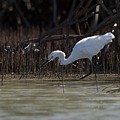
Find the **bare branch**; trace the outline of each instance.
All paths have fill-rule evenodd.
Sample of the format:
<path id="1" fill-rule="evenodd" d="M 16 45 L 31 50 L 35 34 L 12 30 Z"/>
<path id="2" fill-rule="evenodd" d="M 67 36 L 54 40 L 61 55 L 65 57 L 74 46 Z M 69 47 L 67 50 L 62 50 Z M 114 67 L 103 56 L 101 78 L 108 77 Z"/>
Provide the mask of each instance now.
<path id="1" fill-rule="evenodd" d="M 22 20 L 28 29 L 29 27 L 30 29 L 30 24 L 29 23 L 25 17 L 17 2 L 15 1 L 17 0 L 9 0 L 11 4 L 12 3 L 14 5 L 20 16 Z"/>
<path id="2" fill-rule="evenodd" d="M 113 13 L 108 9 L 107 8 L 102 1 L 103 0 L 97 0 L 101 7 L 106 11 L 108 15 L 113 15 Z"/>

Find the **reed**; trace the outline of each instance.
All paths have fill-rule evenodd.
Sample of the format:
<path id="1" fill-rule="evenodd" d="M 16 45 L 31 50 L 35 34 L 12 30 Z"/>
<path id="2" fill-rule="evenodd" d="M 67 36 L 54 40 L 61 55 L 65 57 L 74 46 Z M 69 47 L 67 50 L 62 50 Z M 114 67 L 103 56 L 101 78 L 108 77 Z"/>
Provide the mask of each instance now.
<path id="1" fill-rule="evenodd" d="M 19 44 L 28 40 L 36 38 L 36 36 L 39 36 L 39 29 L 37 28 L 33 28 L 28 32 L 26 31 L 22 28 L 18 29 L 20 30 L 14 31 L 9 30 L 3 31 L 1 31 L 0 36 L 0 68 L 1 78 L 3 82 L 3 77 L 18 77 L 18 79 L 21 75 L 21 78 L 26 77 L 41 77 L 39 76 L 46 77 L 56 77 L 60 76 L 61 67 L 58 65 L 57 60 L 51 63 L 50 63 L 41 70 L 40 65 L 46 60 L 49 53 L 53 50 L 60 49 L 66 52 L 66 54 L 68 57 L 70 53 L 74 44 L 77 42 L 76 38 L 72 38 L 57 40 L 58 39 L 53 40 L 49 40 L 45 42 L 41 43 L 41 45 L 37 47 L 38 51 L 32 50 L 28 53 L 24 54 L 21 50 L 22 49 L 16 50 L 16 49 Z M 116 51 L 114 42 L 113 42 L 110 47 L 108 52 L 105 55 L 103 50 L 95 57 L 93 61 L 98 65 L 97 72 L 97 73 L 112 74 L 120 74 L 120 69 L 119 71 L 120 65 L 120 55 L 119 51 Z M 72 64 L 65 67 L 63 72 L 66 77 L 70 76 L 71 75 L 77 75 L 82 74 L 87 71 L 88 67 L 87 69 L 88 64 L 87 60 L 81 60 L 74 62 L 74 65 Z"/>

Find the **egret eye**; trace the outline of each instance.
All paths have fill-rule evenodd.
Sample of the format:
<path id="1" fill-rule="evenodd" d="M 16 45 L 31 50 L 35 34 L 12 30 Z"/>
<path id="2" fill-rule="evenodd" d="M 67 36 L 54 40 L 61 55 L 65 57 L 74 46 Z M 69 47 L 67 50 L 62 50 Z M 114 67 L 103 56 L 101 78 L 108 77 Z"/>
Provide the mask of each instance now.
<path id="1" fill-rule="evenodd" d="M 50 59 L 48 60 L 51 60 L 55 57 L 52 56 L 48 58 Z"/>

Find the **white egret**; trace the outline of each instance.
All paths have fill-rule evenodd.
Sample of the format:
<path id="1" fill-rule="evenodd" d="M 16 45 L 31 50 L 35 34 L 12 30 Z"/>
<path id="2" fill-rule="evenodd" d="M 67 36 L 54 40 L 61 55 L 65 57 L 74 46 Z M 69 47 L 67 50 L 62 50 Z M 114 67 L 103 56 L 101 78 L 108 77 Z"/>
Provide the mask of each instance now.
<path id="1" fill-rule="evenodd" d="M 107 33 L 102 35 L 97 35 L 89 37 L 84 38 L 76 43 L 70 55 L 67 59 L 65 58 L 66 56 L 64 52 L 59 50 L 54 51 L 49 54 L 48 56 L 48 60 L 44 62 L 41 66 L 42 67 L 46 64 L 50 62 L 51 61 L 52 61 L 56 58 L 58 58 L 58 60 L 61 66 L 62 65 L 67 65 L 79 59 L 88 58 L 90 61 L 90 69 L 89 73 L 81 77 L 81 79 L 85 78 L 86 77 L 92 73 L 92 65 L 93 67 L 92 61 L 92 57 L 96 55 L 100 52 L 100 50 L 104 48 L 104 46 L 113 41 L 111 40 L 115 38 L 115 36 L 110 32 Z"/>

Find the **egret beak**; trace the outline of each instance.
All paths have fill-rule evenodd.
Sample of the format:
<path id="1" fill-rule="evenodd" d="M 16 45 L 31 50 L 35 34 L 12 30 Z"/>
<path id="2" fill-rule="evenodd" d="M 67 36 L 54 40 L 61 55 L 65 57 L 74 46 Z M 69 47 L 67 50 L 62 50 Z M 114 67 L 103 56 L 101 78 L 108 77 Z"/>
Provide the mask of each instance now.
<path id="1" fill-rule="evenodd" d="M 51 61 L 49 60 L 47 60 L 44 62 L 43 63 L 41 66 L 42 67 Z"/>

